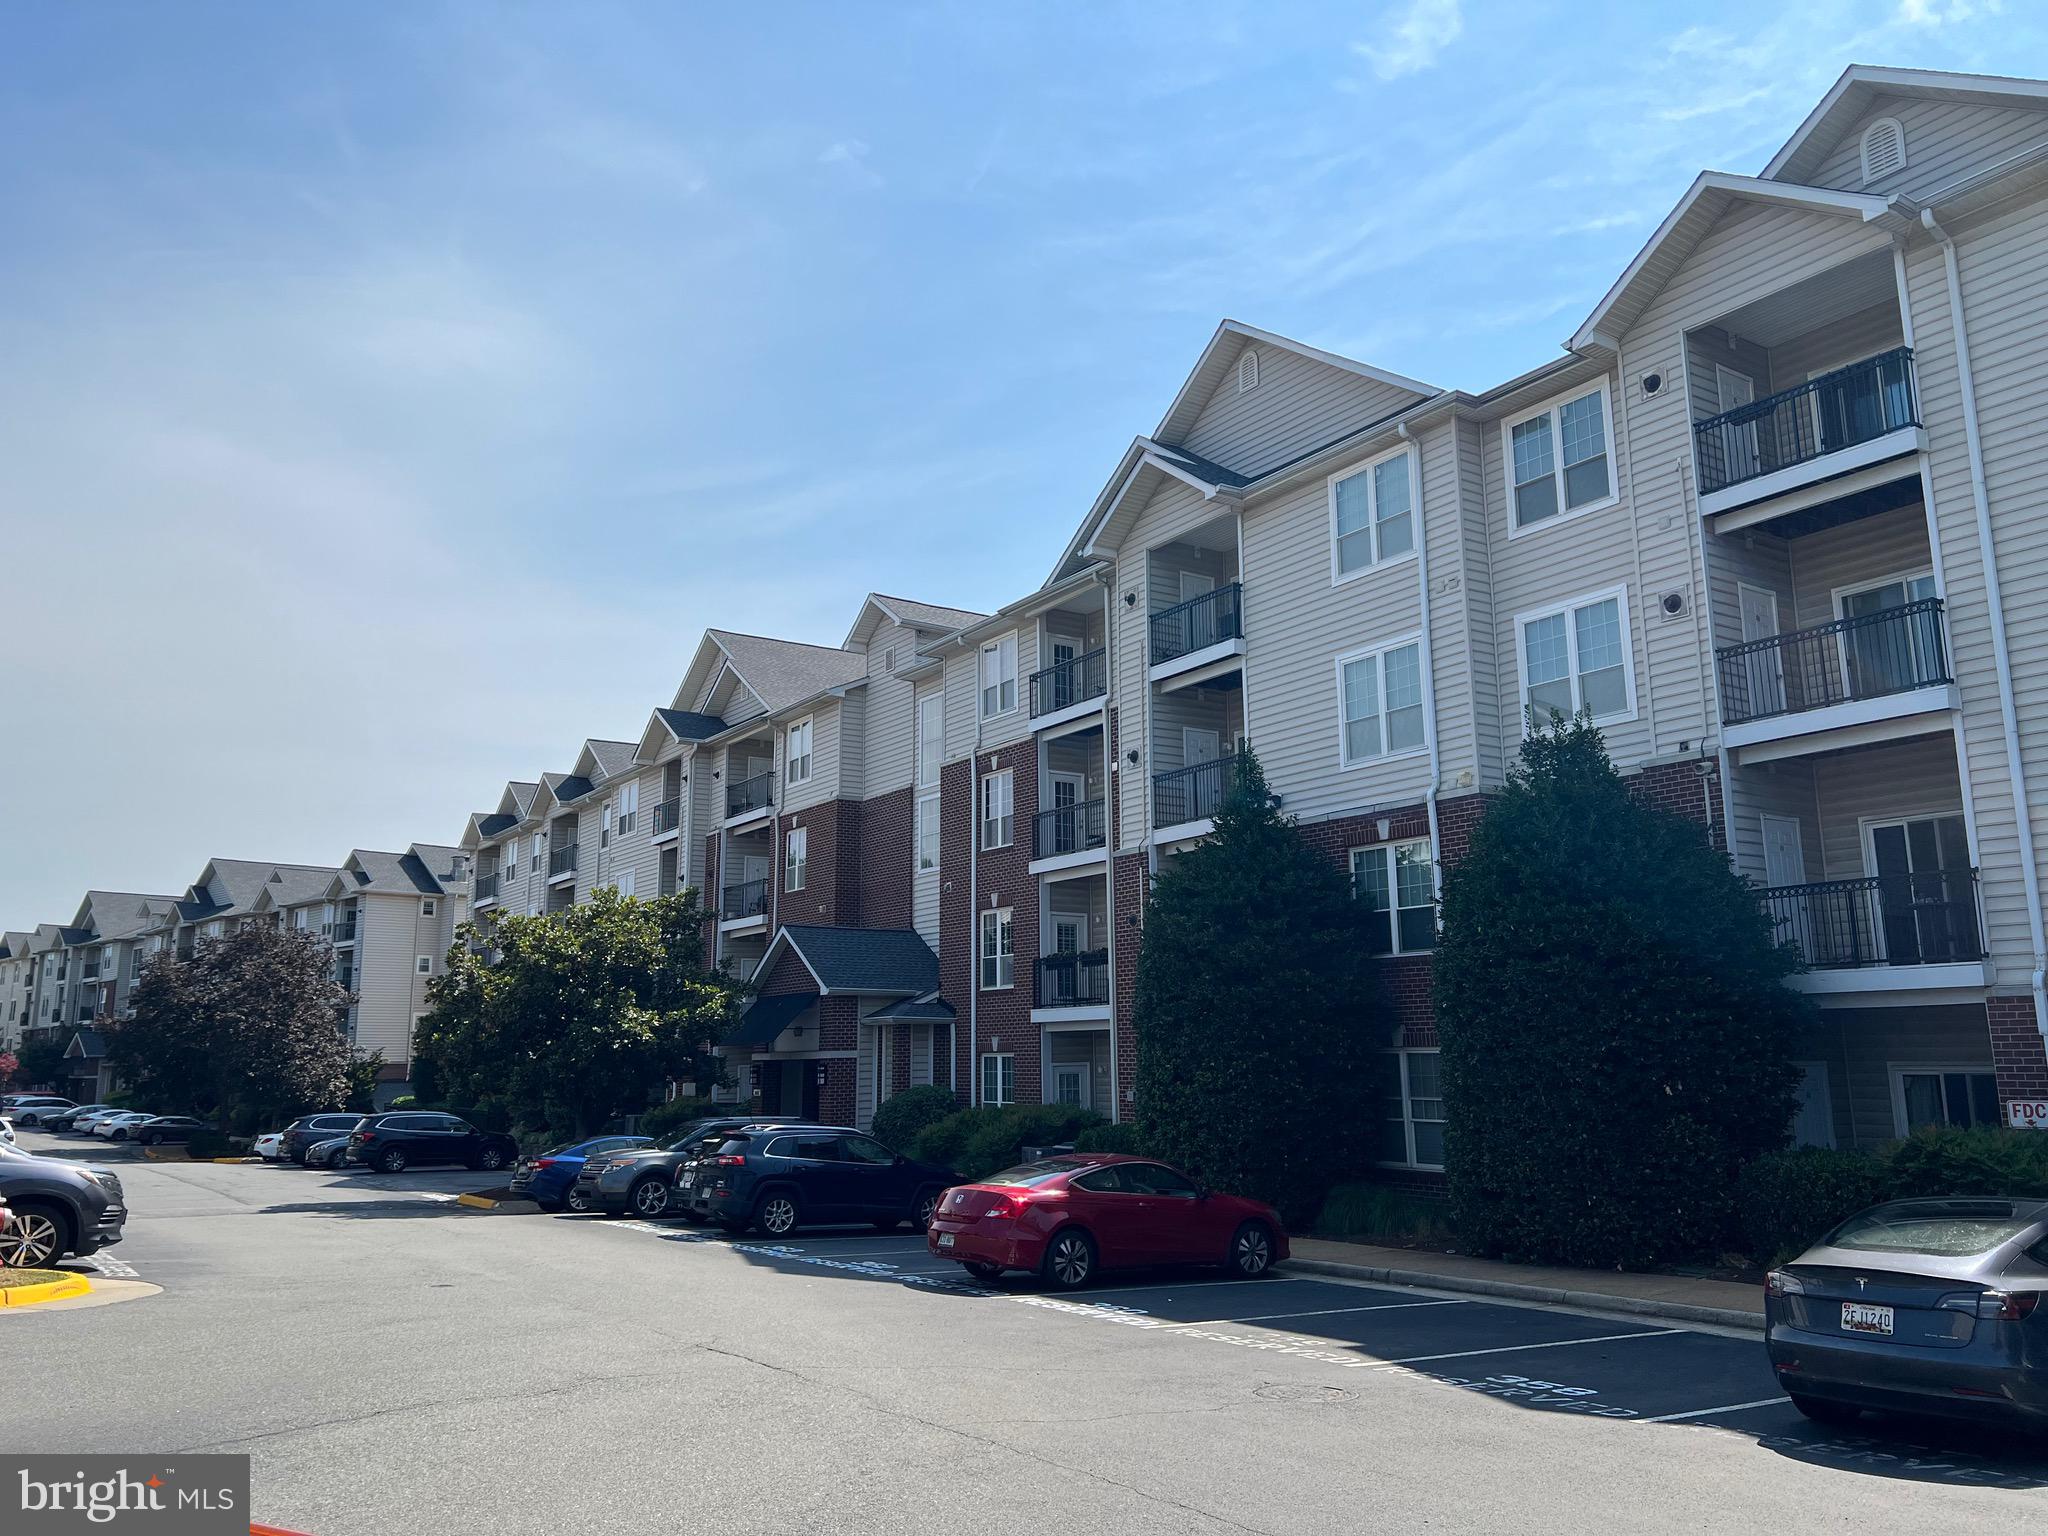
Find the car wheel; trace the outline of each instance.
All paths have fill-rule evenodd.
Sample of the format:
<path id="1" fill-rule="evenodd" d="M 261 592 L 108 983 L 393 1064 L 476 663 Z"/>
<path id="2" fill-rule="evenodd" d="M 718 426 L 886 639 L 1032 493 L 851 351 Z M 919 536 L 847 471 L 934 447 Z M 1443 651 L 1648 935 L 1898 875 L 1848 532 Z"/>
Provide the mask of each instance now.
<path id="1" fill-rule="evenodd" d="M 402 1149 L 394 1147 L 384 1150 L 377 1159 L 375 1166 L 384 1173 L 400 1173 L 408 1166 L 408 1156 Z"/>
<path id="2" fill-rule="evenodd" d="M 122 1142 L 128 1139 L 128 1132 L 124 1129 L 122 1130 L 117 1130 L 108 1138 L 112 1141 L 117 1142 Z"/>
<path id="3" fill-rule="evenodd" d="M 1853 1405 L 1832 1400 L 1816 1398 L 1798 1393 L 1790 1393 L 1790 1402 L 1797 1412 L 1816 1423 L 1838 1426 L 1854 1423 L 1860 1418 L 1862 1410 Z"/>
<path id="4" fill-rule="evenodd" d="M 753 1225 L 764 1234 L 773 1237 L 785 1236 L 799 1224 L 802 1211 L 795 1195 L 782 1191 L 774 1191 L 763 1198 L 756 1210 Z"/>
<path id="5" fill-rule="evenodd" d="M 69 1219 L 61 1209 L 38 1202 L 18 1202 L 13 1205 L 13 1221 L 0 1236 L 0 1264 L 16 1268 L 43 1268 L 63 1257 L 72 1247 Z"/>
<path id="6" fill-rule="evenodd" d="M 157 1133 L 145 1133 L 138 1137 L 140 1143 L 145 1146 L 153 1146 L 158 1145 L 161 1139 Z"/>
<path id="7" fill-rule="evenodd" d="M 484 1149 L 479 1155 L 478 1168 L 484 1171 L 494 1171 L 503 1166 L 505 1159 L 502 1150 L 493 1147 Z"/>
<path id="8" fill-rule="evenodd" d="M 561 1208 L 566 1212 L 580 1214 L 587 1213 L 591 1208 L 588 1196 L 572 1184 L 561 1200 Z"/>
<path id="9" fill-rule="evenodd" d="M 1048 1245 L 1042 1265 L 1042 1275 L 1047 1284 L 1056 1289 L 1071 1290 L 1086 1284 L 1093 1276 L 1096 1257 L 1094 1245 L 1087 1234 L 1069 1227 L 1056 1234 Z"/>
<path id="10" fill-rule="evenodd" d="M 927 1231 L 940 1200 L 940 1192 L 935 1190 L 926 1190 L 920 1194 L 915 1205 L 912 1221 L 914 1229 L 920 1233 Z"/>
<path id="11" fill-rule="evenodd" d="M 978 1281 L 987 1282 L 997 1279 L 1002 1273 L 1001 1266 L 973 1261 L 963 1261 L 963 1267 L 970 1276 Z"/>
<path id="12" fill-rule="evenodd" d="M 1227 1263 L 1228 1270 L 1238 1278 L 1253 1279 L 1262 1277 L 1268 1272 L 1273 1261 L 1274 1246 L 1272 1233 L 1263 1222 L 1247 1221 L 1238 1228 L 1231 1241 Z"/>
<path id="13" fill-rule="evenodd" d="M 672 1191 L 668 1183 L 659 1176 L 645 1177 L 631 1187 L 629 1194 L 629 1203 L 634 1214 L 644 1219 L 658 1218 L 667 1215 L 671 1201 Z"/>

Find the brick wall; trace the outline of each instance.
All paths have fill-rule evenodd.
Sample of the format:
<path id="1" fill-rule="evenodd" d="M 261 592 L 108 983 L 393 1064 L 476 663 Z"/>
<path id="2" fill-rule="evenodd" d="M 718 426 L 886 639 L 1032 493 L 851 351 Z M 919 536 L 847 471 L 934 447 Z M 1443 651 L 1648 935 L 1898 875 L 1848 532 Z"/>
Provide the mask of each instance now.
<path id="1" fill-rule="evenodd" d="M 778 819 L 776 848 L 772 861 L 777 920 L 785 924 L 858 926 L 858 863 L 860 847 L 857 806 L 836 799 L 785 814 Z M 806 829 L 806 868 L 804 889 L 793 891 L 786 888 L 789 833 L 799 827 Z"/>
<path id="2" fill-rule="evenodd" d="M 1648 765 L 1623 777 L 1626 788 L 1636 802 L 1706 826 L 1712 846 L 1726 852 L 1725 828 L 1718 764 L 1714 759 L 1701 758 Z"/>
<path id="3" fill-rule="evenodd" d="M 860 922 L 865 927 L 907 929 L 913 925 L 912 896 L 914 841 L 915 790 L 908 788 L 861 802 L 858 808 L 860 820 L 859 865 L 853 876 Z"/>
<path id="4" fill-rule="evenodd" d="M 2048 1098 L 2048 1060 L 2037 1025 L 2031 995 L 1993 996 L 1987 1000 L 1987 1018 L 2001 1102 L 2019 1098 Z"/>
<path id="5" fill-rule="evenodd" d="M 824 1077 L 819 1094 L 819 1113 L 823 1123 L 834 1125 L 855 1125 L 857 1060 L 850 1056 L 823 1061 Z M 819 1050 L 855 1051 L 859 1043 L 858 998 L 837 996 L 821 998 L 819 1006 Z"/>
<path id="6" fill-rule="evenodd" d="M 970 843 L 973 818 L 971 761 L 963 759 L 941 765 L 940 929 L 940 996 L 956 1010 L 958 1025 L 952 1048 L 955 1053 L 953 1069 L 963 1103 L 969 1101 L 973 1067 L 968 1058 L 973 952 L 972 932 L 974 899 L 970 874 Z"/>
<path id="7" fill-rule="evenodd" d="M 980 850 L 975 912 L 1004 907 L 1012 908 L 1013 986 L 979 993 L 978 1050 L 984 1054 L 997 1049 L 1014 1057 L 1015 1097 L 1019 1103 L 1039 1103 L 1042 1098 L 1040 1027 L 1031 1021 L 1034 993 L 1034 965 L 1039 952 L 1039 882 L 1030 874 L 1032 818 L 1037 808 L 1038 779 L 1035 746 L 1027 741 L 978 757 L 971 792 L 978 797 L 980 777 L 990 772 L 1011 771 L 1014 788 L 1013 837 L 1007 847 Z M 970 933 L 971 953 L 978 958 L 979 915 Z M 977 806 L 970 835 L 979 834 Z"/>
<path id="8" fill-rule="evenodd" d="M 801 958 L 791 949 L 785 948 L 768 970 L 757 978 L 760 994 L 764 996 L 778 996 L 802 993 L 816 994 L 818 990 L 817 982 Z"/>
<path id="9" fill-rule="evenodd" d="M 1137 1066 L 1137 1038 L 1133 1020 L 1136 975 L 1143 942 L 1143 918 L 1148 889 L 1147 855 L 1141 852 L 1118 855 L 1113 859 L 1111 887 L 1111 920 L 1115 928 L 1113 1032 L 1116 1074 L 1121 1102 L 1116 1106 L 1115 1119 L 1126 1120 L 1134 1115 Z"/>

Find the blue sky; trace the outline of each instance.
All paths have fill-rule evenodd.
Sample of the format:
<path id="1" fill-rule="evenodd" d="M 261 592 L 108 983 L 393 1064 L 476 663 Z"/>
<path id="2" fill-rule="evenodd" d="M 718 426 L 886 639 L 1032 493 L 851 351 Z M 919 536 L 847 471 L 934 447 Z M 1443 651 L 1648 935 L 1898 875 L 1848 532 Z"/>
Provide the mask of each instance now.
<path id="1" fill-rule="evenodd" d="M 0 745 L 0 795 L 15 813 L 0 873 L 0 927 L 67 918 L 86 887 L 178 890 L 214 855 L 336 863 L 349 849 L 448 839 L 511 778 L 567 766 L 586 735 L 636 736 L 708 625 L 836 643 L 868 588 L 987 608 L 1038 582 L 1133 433 L 1151 429 L 1218 320 L 1228 315 L 1441 384 L 1478 388 L 1549 359 L 1700 167 L 1756 171 L 1848 61 L 2048 75 L 2048 28 L 2034 7 L 1969 0 L 1680 7 L 1423 0 L 1376 4 L 213 5 L 17 8 L 0 68 L 0 165 L 1 650 L 15 665 Z"/>

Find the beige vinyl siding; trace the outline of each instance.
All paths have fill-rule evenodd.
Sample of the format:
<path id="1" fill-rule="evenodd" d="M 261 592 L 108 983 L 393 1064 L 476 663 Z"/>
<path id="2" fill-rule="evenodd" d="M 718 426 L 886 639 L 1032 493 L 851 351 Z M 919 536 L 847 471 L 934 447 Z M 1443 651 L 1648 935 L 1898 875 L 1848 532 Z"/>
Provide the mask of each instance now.
<path id="1" fill-rule="evenodd" d="M 1932 560 L 1925 509 L 1917 504 L 1791 540 L 1787 543 L 1797 607 L 1780 611 L 1784 629 L 1805 628 L 1831 622 L 1839 617 L 1833 595 L 1838 589 L 1867 587 L 1890 579 L 1929 572 Z"/>
<path id="2" fill-rule="evenodd" d="M 912 925 L 936 952 L 940 943 L 940 869 L 918 872 L 912 864 Z M 939 680 L 918 684 L 913 691 L 911 718 L 913 725 L 909 746 L 912 761 L 910 777 L 915 780 L 915 723 L 917 704 L 931 696 L 947 697 L 946 681 L 943 675 Z M 940 794 L 939 782 L 913 788 L 913 861 L 915 857 L 916 802 L 926 796 Z M 941 768 L 956 755 L 943 743 L 940 754 Z M 942 741 L 951 731 L 942 725 Z M 949 717 L 952 711 L 949 707 L 941 713 Z"/>
<path id="3" fill-rule="evenodd" d="M 1744 586 L 1768 590 L 1776 599 L 1778 632 L 1783 633 L 1797 627 L 1797 597 L 1794 581 L 1791 542 L 1761 530 L 1745 530 L 1728 537 L 1706 534 L 1712 598 L 1712 644 L 1716 649 L 1742 643 L 1741 590 Z"/>
<path id="4" fill-rule="evenodd" d="M 1891 1091 L 1893 1068 L 1936 1067 L 1991 1068 L 1992 1059 L 1983 1006 L 1979 1005 L 1917 1005 L 1868 1009 L 1827 1010 L 1817 1018 L 1806 1043 L 1793 1052 L 1798 1061 L 1826 1061 L 1838 1145 L 1867 1144 L 1892 1140 L 1899 1135 Z"/>
<path id="5" fill-rule="evenodd" d="M 1876 304 L 1834 323 L 1789 340 L 1769 350 L 1772 383 L 1767 390 L 1760 386 L 1759 394 L 1795 387 L 1817 373 L 1825 372 L 1903 346 L 1903 330 L 1895 299 Z"/>
<path id="6" fill-rule="evenodd" d="M 1814 779 L 1821 826 L 1821 873 L 1813 878 L 1832 880 L 1857 879 L 1869 874 L 1863 846 L 1862 822 L 1961 813 L 1962 797 L 1952 736 L 1941 734 L 1815 758 Z"/>
<path id="7" fill-rule="evenodd" d="M 1458 617 L 1459 633 L 1451 658 L 1463 657 L 1467 667 L 1469 726 L 1478 788 L 1496 787 L 1503 781 L 1510 745 L 1500 726 L 1508 707 L 1503 693 L 1513 693 L 1513 682 L 1503 680 L 1496 627 L 1485 444 L 1493 424 L 1461 420 L 1455 423 L 1457 479 L 1455 489 L 1457 506 L 1455 558 L 1441 571 L 1433 565 L 1432 578 L 1439 595 L 1447 595 Z M 1443 762 L 1447 788 L 1458 783 L 1463 770 L 1447 755 Z M 1434 517 L 1443 486 L 1433 483 L 1425 486 L 1426 505 Z M 1454 659 L 1438 658 L 1435 665 L 1439 676 Z"/>
<path id="8" fill-rule="evenodd" d="M 1183 728 L 1216 731 L 1221 749 L 1227 754 L 1235 737 L 1244 730 L 1242 707 L 1245 693 L 1237 689 L 1209 689 L 1194 687 L 1154 695 L 1151 750 L 1140 769 L 1153 776 L 1187 766 Z M 1275 782 L 1275 792 L 1285 794 Z"/>
<path id="9" fill-rule="evenodd" d="M 914 746 L 913 685 L 883 668 L 883 657 L 893 651 L 896 667 L 905 665 L 916 651 L 916 632 L 893 624 L 881 624 L 867 646 L 868 672 L 863 719 L 864 758 L 860 773 L 863 797 L 874 797 L 909 787 L 914 776 Z"/>
<path id="10" fill-rule="evenodd" d="M 1763 848 L 1763 816 L 1794 818 L 1800 823 L 1804 883 L 1825 879 L 1822 827 L 1815 784 L 1815 763 L 1812 759 L 1795 758 L 1735 769 L 1726 790 L 1729 819 L 1734 829 L 1733 862 L 1736 871 L 1761 887 L 1769 882 Z"/>
<path id="11" fill-rule="evenodd" d="M 1968 174 L 2048 140 L 2048 111 L 2035 108 L 1880 96 L 1874 107 L 1855 122 L 1825 159 L 1811 182 L 1817 186 L 1883 195 L 1901 193 L 1918 200 Z M 1904 169 L 1867 185 L 1862 181 L 1861 146 L 1864 131 L 1872 121 L 1882 117 L 1896 117 L 1905 133 L 1907 163 Z"/>
<path id="12" fill-rule="evenodd" d="M 1405 389 L 1370 379 L 1285 349 L 1253 341 L 1246 344 L 1259 352 L 1259 384 L 1248 392 L 1238 393 L 1237 353 L 1231 359 L 1215 391 L 1186 435 L 1183 444 L 1194 453 L 1253 477 L 1393 413 L 1421 397 Z"/>
<path id="13" fill-rule="evenodd" d="M 1028 683 L 1031 673 L 1038 668 L 1038 627 L 1032 619 L 1020 618 L 1015 625 L 1018 661 L 1016 709 L 984 720 L 980 718 L 980 647 L 1012 632 L 1006 629 L 995 630 L 948 656 L 945 672 L 947 734 L 946 761 L 968 756 L 976 750 L 977 735 L 983 753 L 1022 741 L 1030 737 Z"/>
<path id="14" fill-rule="evenodd" d="M 379 1050 L 389 1064 L 403 1064 L 409 1059 L 411 1016 L 424 1010 L 427 978 L 414 974 L 418 955 L 433 955 L 435 973 L 439 974 L 447 946 L 437 919 L 422 918 L 419 897 L 365 893 L 358 898 L 357 986 L 356 1044 L 361 1051 Z"/>

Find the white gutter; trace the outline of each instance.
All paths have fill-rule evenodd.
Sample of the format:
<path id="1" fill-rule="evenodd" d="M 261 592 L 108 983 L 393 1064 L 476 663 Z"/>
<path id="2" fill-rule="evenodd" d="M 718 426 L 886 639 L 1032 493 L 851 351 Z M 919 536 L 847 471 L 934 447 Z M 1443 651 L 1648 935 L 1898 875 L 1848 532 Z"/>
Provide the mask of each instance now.
<path id="1" fill-rule="evenodd" d="M 1930 208 L 1921 210 L 1921 223 L 1942 247 L 1960 387 L 1978 538 L 1981 550 L 2009 778 L 2014 807 L 2033 958 L 2030 980 L 2037 1030 L 2048 1050 L 2048 924 L 2044 924 L 2042 893 L 2035 852 L 1998 567 L 1996 557 L 1958 261 L 1952 239 L 1937 223 Z"/>
<path id="2" fill-rule="evenodd" d="M 980 695 L 979 664 L 977 659 L 974 686 L 975 727 L 969 779 L 970 921 L 968 940 L 970 951 L 969 1005 L 970 1025 L 970 1107 L 979 1106 L 980 1100 L 978 1030 L 980 892 L 978 882 L 978 849 L 980 832 L 979 782 L 981 774 L 979 757 L 983 736 Z"/>
<path id="3" fill-rule="evenodd" d="M 1405 420 L 1395 429 L 1413 457 L 1417 563 L 1420 618 L 1420 659 L 1425 701 L 1425 735 L 1429 777 L 1424 801 L 1430 842 L 1433 895 L 1440 903 L 1442 894 L 1442 863 L 1438 808 L 1441 762 L 1436 720 L 1436 698 L 1433 672 L 1432 615 L 1420 444 L 1412 436 Z"/>

